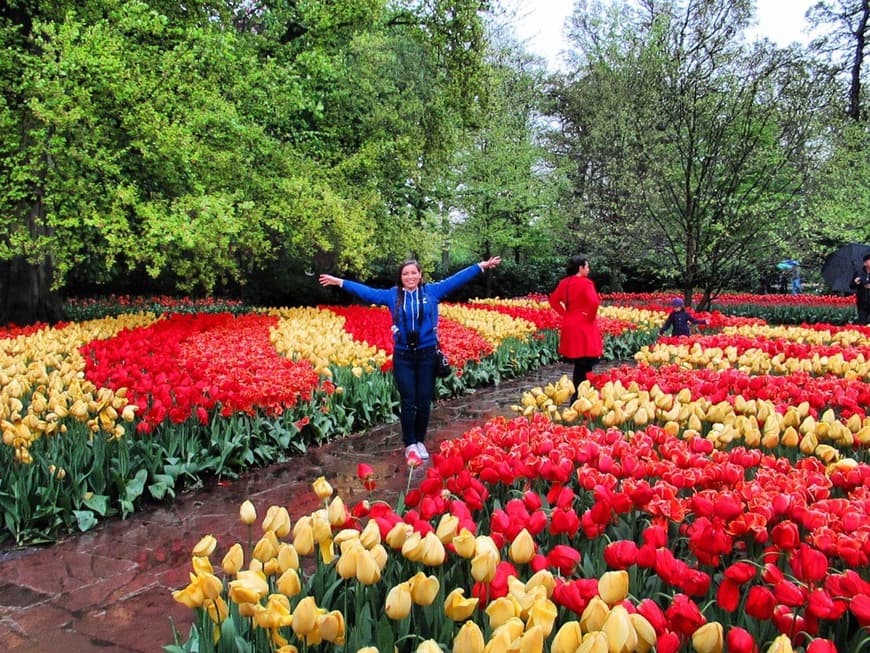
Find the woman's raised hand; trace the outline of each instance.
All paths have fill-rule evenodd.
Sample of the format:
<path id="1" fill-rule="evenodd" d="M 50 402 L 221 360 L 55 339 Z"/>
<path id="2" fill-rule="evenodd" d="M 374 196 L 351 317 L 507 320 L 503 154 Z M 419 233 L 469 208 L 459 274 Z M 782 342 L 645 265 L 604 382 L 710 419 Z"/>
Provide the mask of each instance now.
<path id="1" fill-rule="evenodd" d="M 328 274 L 321 274 L 319 277 L 319 283 L 323 286 L 342 286 L 342 279 Z"/>
<path id="2" fill-rule="evenodd" d="M 501 260 L 501 256 L 495 256 L 481 262 L 480 264 L 483 269 L 490 269 L 495 267 L 500 264 Z"/>

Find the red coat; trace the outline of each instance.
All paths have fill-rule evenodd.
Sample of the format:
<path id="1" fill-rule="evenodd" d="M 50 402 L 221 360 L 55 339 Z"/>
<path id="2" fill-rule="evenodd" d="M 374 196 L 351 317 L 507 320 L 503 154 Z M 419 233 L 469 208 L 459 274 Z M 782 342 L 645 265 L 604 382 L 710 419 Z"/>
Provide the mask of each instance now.
<path id="1" fill-rule="evenodd" d="M 565 358 L 600 357 L 603 352 L 603 341 L 596 319 L 600 301 L 592 281 L 587 277 L 573 275 L 562 279 L 549 298 L 550 306 L 563 317 L 560 335 L 559 354 Z"/>

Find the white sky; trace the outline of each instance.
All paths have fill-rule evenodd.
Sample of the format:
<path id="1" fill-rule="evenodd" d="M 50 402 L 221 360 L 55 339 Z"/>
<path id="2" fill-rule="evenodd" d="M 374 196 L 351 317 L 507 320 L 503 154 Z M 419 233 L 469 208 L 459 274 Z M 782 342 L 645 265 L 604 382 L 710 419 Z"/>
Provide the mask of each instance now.
<path id="1" fill-rule="evenodd" d="M 574 0 L 534 0 L 519 3 L 518 20 L 514 27 L 518 37 L 527 43 L 527 48 L 534 53 L 544 57 L 548 62 L 550 68 L 558 68 L 561 51 L 565 49 L 565 42 L 562 35 L 564 25 L 574 6 Z M 806 36 L 802 32 L 806 24 L 804 18 L 805 12 L 816 0 L 757 0 L 758 33 L 769 38 L 781 46 L 786 46 L 795 41 L 806 42 Z"/>

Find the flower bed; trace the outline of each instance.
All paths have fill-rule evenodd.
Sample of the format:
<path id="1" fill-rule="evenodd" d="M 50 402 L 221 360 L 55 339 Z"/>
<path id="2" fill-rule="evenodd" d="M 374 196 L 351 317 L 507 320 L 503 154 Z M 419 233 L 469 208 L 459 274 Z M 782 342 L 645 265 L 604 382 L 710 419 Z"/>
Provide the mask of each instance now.
<path id="1" fill-rule="evenodd" d="M 370 499 L 347 507 L 322 478 L 314 485 L 325 506 L 274 529 L 268 514 L 260 541 L 220 547 L 206 536 L 195 554 L 191 582 L 174 597 L 198 611 L 196 627 L 166 650 L 230 650 L 229 633 L 261 650 L 295 651 L 317 644 L 323 650 L 583 651 L 822 652 L 861 650 L 870 624 L 870 523 L 866 370 L 848 366 L 864 359 L 866 343 L 862 331 L 820 327 L 777 331 L 728 328 L 721 334 L 662 340 L 637 353 L 638 365 L 607 370 L 581 385 L 576 402 L 566 405 L 572 389 L 566 377 L 518 396 L 517 418 L 492 420 L 443 445 L 419 482 L 393 507 Z M 776 361 L 785 371 L 751 363 L 755 358 Z M 359 475 L 370 491 L 375 481 L 363 468 Z M 209 558 L 223 554 L 222 571 L 215 571 Z"/>

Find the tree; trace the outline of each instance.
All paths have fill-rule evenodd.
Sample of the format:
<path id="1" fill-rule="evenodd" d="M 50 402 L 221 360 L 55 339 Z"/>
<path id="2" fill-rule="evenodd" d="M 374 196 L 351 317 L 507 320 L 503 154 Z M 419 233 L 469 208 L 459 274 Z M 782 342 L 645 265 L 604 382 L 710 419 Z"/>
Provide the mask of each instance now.
<path id="1" fill-rule="evenodd" d="M 206 292 L 226 282 L 239 282 L 280 255 L 305 260 L 330 252 L 346 267 L 360 269 L 383 249 L 380 226 L 409 202 L 399 189 L 426 176 L 442 147 L 435 139 L 474 114 L 473 86 L 481 44 L 478 0 L 388 3 L 378 0 L 321 3 L 241 2 L 184 3 L 92 0 L 82 3 L 29 3 L 6 3 L 0 17 L 0 71 L 4 84 L 0 115 L 3 155 L 0 165 L 0 320 L 22 322 L 59 319 L 57 291 L 70 278 L 105 282 L 134 271 L 166 280 L 181 290 Z M 417 64 L 418 78 L 406 85 L 402 67 Z M 390 61 L 390 75 L 381 77 L 378 62 Z"/>
<path id="2" fill-rule="evenodd" d="M 866 99 L 863 92 L 862 80 L 866 75 L 866 61 L 870 39 L 870 0 L 822 0 L 808 10 L 808 17 L 815 28 L 822 33 L 811 44 L 812 49 L 823 56 L 832 64 L 835 74 L 846 74 L 848 79 L 847 90 L 847 115 L 853 120 L 866 120 L 867 114 Z"/>
<path id="3" fill-rule="evenodd" d="M 796 53 L 777 50 L 764 42 L 749 45 L 739 37 L 752 15 L 749 2 L 690 0 L 684 4 L 669 2 L 614 3 L 613 8 L 579 2 L 576 8 L 573 37 L 584 58 L 577 70 L 555 93 L 564 126 L 562 142 L 586 214 L 585 230 L 604 241 L 615 225 L 627 237 L 646 243 L 648 271 L 661 283 L 670 281 L 682 288 L 687 302 L 696 288 L 703 289 L 705 303 L 722 289 L 746 284 L 747 263 L 764 258 L 785 232 L 802 181 L 795 162 L 808 140 L 812 106 L 807 106 L 812 79 L 793 63 Z"/>

